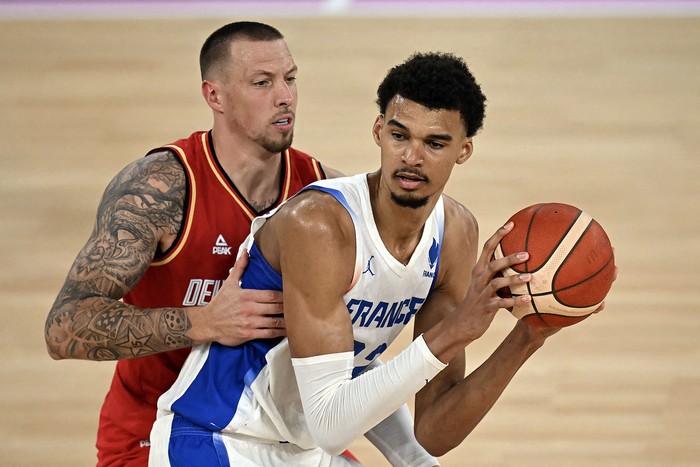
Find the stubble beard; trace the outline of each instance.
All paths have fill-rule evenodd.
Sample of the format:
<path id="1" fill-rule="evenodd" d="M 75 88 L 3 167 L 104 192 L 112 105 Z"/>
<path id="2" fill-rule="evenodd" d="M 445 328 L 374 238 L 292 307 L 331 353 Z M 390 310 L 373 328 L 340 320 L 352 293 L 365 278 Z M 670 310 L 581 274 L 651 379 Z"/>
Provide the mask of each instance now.
<path id="1" fill-rule="evenodd" d="M 391 198 L 393 202 L 397 205 L 401 207 L 413 209 L 418 209 L 427 205 L 429 198 L 427 197 L 418 197 L 411 195 L 405 195 L 401 196 L 391 191 Z"/>
<path id="2" fill-rule="evenodd" d="M 401 207 L 413 209 L 418 209 L 427 205 L 430 197 L 420 197 L 413 194 L 412 193 L 398 194 L 390 190 L 391 198 L 395 204 Z M 429 178 L 417 169 L 403 168 L 394 172 L 394 178 L 401 172 L 406 173 L 411 173 L 422 178 L 427 183 Z"/>
<path id="3" fill-rule="evenodd" d="M 291 147 L 293 138 L 293 131 L 291 131 L 287 134 L 282 136 L 282 140 L 274 140 L 270 138 L 266 137 L 262 137 L 257 140 L 258 144 L 266 150 L 271 153 L 280 153 L 288 149 Z"/>

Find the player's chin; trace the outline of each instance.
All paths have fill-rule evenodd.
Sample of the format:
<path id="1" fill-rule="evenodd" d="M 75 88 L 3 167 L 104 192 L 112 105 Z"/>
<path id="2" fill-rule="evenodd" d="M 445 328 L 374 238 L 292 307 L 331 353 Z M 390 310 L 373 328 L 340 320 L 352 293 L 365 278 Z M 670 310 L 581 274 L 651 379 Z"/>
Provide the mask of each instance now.
<path id="1" fill-rule="evenodd" d="M 392 192 L 391 197 L 394 203 L 401 207 L 413 209 L 418 209 L 426 205 L 429 201 L 429 197 L 425 196 L 420 196 L 414 193 L 398 193 Z"/>
<path id="2" fill-rule="evenodd" d="M 261 140 L 261 145 L 268 151 L 272 153 L 279 153 L 284 151 L 288 149 L 292 145 L 293 137 L 293 130 L 287 134 L 278 134 L 276 137 L 266 138 L 262 141 Z"/>

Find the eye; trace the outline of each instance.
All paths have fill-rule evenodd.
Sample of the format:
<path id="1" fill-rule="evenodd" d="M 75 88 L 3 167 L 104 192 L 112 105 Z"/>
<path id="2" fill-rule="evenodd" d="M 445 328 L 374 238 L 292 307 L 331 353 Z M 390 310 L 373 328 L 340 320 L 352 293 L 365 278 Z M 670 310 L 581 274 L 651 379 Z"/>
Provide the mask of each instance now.
<path id="1" fill-rule="evenodd" d="M 441 149 L 446 146 L 445 145 L 445 144 L 435 141 L 431 141 L 429 142 L 428 143 L 429 147 L 433 149 Z"/>
<path id="2" fill-rule="evenodd" d="M 270 82 L 266 80 L 262 80 L 260 81 L 255 81 L 253 84 L 253 86 L 258 87 L 263 87 L 268 86 Z"/>
<path id="3" fill-rule="evenodd" d="M 286 80 L 287 82 L 292 83 L 296 81 L 297 80 L 296 76 L 289 76 L 291 77 L 287 77 Z"/>
<path id="4" fill-rule="evenodd" d="M 393 138 L 399 141 L 402 141 L 406 139 L 406 138 L 402 133 L 396 132 L 392 132 L 391 134 Z"/>

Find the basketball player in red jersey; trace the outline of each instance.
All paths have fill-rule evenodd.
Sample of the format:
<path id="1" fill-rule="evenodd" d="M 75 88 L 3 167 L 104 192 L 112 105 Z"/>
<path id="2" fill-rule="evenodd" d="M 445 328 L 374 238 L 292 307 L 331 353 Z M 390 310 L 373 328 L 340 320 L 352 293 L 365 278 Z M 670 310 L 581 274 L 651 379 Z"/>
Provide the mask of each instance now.
<path id="1" fill-rule="evenodd" d="M 238 247 L 249 231 L 252 218 L 276 206 L 310 182 L 340 173 L 321 166 L 315 159 L 291 147 L 297 101 L 295 78 L 298 69 L 279 30 L 260 23 L 240 22 L 224 26 L 211 35 L 203 45 L 200 57 L 203 97 L 213 112 L 213 128 L 157 149 L 126 166 L 108 185 L 98 208 L 95 229 L 73 263 L 65 283 L 46 319 L 45 334 L 49 354 L 56 359 L 119 360 L 101 412 L 97 443 L 99 465 L 146 466 L 148 457 L 149 433 L 155 419 L 157 398 L 174 382 L 192 344 L 207 342 L 235 345 L 251 339 L 284 336 L 280 292 L 241 290 L 235 280 L 221 287 L 234 262 Z M 245 256 L 232 268 L 232 277 L 240 277 L 248 262 Z"/>

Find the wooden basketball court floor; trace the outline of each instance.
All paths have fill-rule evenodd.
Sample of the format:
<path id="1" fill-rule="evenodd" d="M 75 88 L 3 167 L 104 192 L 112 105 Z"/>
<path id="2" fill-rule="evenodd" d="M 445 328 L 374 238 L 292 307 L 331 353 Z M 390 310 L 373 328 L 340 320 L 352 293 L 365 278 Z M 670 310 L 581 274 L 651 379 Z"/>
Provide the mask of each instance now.
<path id="1" fill-rule="evenodd" d="M 467 18 L 286 18 L 255 16 L 283 30 L 299 67 L 300 100 L 295 145 L 348 174 L 376 169 L 379 154 L 370 137 L 376 87 L 386 70 L 415 51 L 450 50 L 466 58 L 489 99 L 484 130 L 475 138 L 475 154 L 467 164 L 456 168 L 447 192 L 472 210 L 481 223 L 481 243 L 516 210 L 537 202 L 557 201 L 576 205 L 592 213 L 608 231 L 616 250 L 620 273 L 603 313 L 555 335 L 519 372 L 494 408 L 462 445 L 441 459 L 444 466 L 591 466 L 620 467 L 700 465 L 700 300 L 698 296 L 700 244 L 700 21 L 699 17 Z M 122 166 L 154 147 L 210 126 L 210 115 L 198 92 L 197 53 L 204 38 L 222 23 L 241 18 L 234 16 L 208 19 L 92 20 L 0 20 L 0 236 L 0 293 L 3 321 L 0 331 L 0 466 L 94 466 L 94 438 L 99 407 L 110 381 L 113 363 L 50 360 L 43 344 L 44 320 L 74 257 L 89 234 L 101 191 Z M 493 350 L 515 321 L 503 310 L 483 339 L 468 349 L 469 368 L 474 368 Z M 369 443 L 359 439 L 351 449 L 369 466 L 387 465 Z"/>

